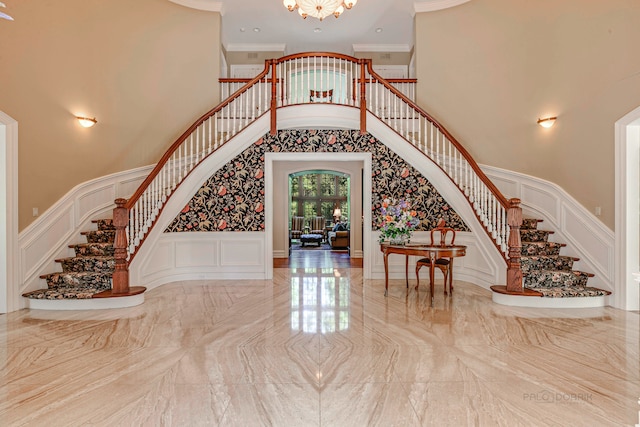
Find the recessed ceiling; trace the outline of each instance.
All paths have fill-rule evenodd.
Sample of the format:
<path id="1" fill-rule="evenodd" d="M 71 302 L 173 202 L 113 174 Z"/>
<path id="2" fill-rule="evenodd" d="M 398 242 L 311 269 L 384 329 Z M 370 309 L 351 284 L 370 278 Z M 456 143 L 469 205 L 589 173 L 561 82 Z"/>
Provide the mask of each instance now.
<path id="1" fill-rule="evenodd" d="M 202 10 L 219 11 L 222 15 L 222 43 L 228 51 L 266 50 L 273 51 L 276 46 L 286 54 L 308 51 L 329 51 L 352 55 L 357 50 L 367 49 L 372 51 L 409 52 L 413 45 L 414 23 L 414 11 L 423 12 L 456 6 L 470 0 L 360 0 L 351 10 L 347 10 L 338 18 L 328 17 L 322 21 L 312 18 L 302 19 L 297 12 L 289 12 L 283 5 L 282 0 L 169 0 L 175 3 Z M 258 32 L 248 29 L 260 28 Z"/>

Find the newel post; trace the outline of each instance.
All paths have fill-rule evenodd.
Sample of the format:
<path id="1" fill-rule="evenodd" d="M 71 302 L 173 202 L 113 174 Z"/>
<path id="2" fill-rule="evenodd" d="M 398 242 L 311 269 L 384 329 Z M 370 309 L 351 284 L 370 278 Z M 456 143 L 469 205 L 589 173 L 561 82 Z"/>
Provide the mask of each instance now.
<path id="1" fill-rule="evenodd" d="M 360 106 L 359 104 L 360 112 L 360 133 L 362 134 L 366 133 L 367 129 L 366 124 L 366 80 L 365 65 L 368 61 L 362 58 L 359 62 L 360 62 Z"/>
<path id="2" fill-rule="evenodd" d="M 272 80 L 271 89 L 270 119 L 270 135 L 277 135 L 277 119 L 276 115 L 277 105 L 277 74 L 276 76 L 277 68 L 276 60 L 272 60 L 271 64 L 272 66 L 271 76 Z"/>
<path id="3" fill-rule="evenodd" d="M 113 274 L 112 289 L 112 294 L 125 294 L 130 292 L 129 283 L 129 275 L 127 258 L 128 238 L 127 240 L 126 228 L 128 224 L 128 210 L 125 206 L 127 200 L 122 198 L 115 199 L 116 207 L 113 211 L 113 222 L 115 229 L 114 254 L 115 252 L 115 269 Z"/>
<path id="4" fill-rule="evenodd" d="M 520 261 L 521 253 L 521 243 L 520 228 L 522 224 L 522 210 L 520 207 L 520 199 L 513 198 L 509 200 L 509 207 L 507 211 L 507 223 L 510 228 L 508 244 L 509 246 L 509 257 L 507 271 L 507 282 L 506 287 L 508 292 L 523 293 L 523 278 Z"/>

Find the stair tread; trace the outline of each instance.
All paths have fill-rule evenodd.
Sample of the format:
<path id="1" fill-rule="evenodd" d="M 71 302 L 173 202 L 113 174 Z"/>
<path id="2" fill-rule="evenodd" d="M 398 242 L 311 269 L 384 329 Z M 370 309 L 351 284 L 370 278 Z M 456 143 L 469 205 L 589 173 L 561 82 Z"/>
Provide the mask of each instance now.
<path id="1" fill-rule="evenodd" d="M 39 277 L 45 279 L 52 276 L 59 275 L 68 275 L 78 277 L 88 277 L 103 276 L 107 276 L 111 277 L 112 273 L 103 272 L 87 271 L 80 272 L 56 272 L 44 274 Z"/>
<path id="2" fill-rule="evenodd" d="M 93 287 L 66 287 L 62 286 L 48 289 L 40 289 L 22 294 L 23 297 L 34 299 L 47 299 L 51 300 L 72 299 L 90 299 L 96 294 L 104 291 L 109 288 L 97 286 Z"/>
<path id="3" fill-rule="evenodd" d="M 84 256 L 75 256 L 56 259 L 55 262 L 60 262 L 76 260 L 77 259 L 82 260 L 93 259 L 107 261 L 114 259 L 115 259 L 115 256 L 107 255 L 88 255 Z"/>

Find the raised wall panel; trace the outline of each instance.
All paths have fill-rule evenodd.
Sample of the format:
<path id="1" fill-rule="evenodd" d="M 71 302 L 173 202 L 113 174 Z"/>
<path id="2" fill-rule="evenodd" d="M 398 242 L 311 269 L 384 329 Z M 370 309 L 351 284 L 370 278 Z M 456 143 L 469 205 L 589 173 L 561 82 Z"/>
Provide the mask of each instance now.
<path id="1" fill-rule="evenodd" d="M 264 264 L 264 240 L 241 241 L 239 240 L 221 240 L 221 266 L 258 266 Z"/>
<path id="2" fill-rule="evenodd" d="M 113 201 L 115 200 L 115 190 L 113 185 L 102 187 L 100 187 L 86 193 L 77 198 L 76 208 L 78 221 L 82 221 L 85 219 L 99 207 L 105 207 L 113 205 Z"/>
<path id="3" fill-rule="evenodd" d="M 219 242 L 213 241 L 179 241 L 175 243 L 175 268 L 188 267 L 214 267 L 219 265 L 218 258 L 219 260 L 218 252 Z"/>
<path id="4" fill-rule="evenodd" d="M 523 184 L 522 187 L 522 193 L 521 197 L 523 204 L 535 206 L 537 210 L 541 211 L 555 222 L 559 224 L 559 199 L 554 195 L 538 188 Z"/>
<path id="5" fill-rule="evenodd" d="M 32 275 L 35 274 L 46 258 L 49 253 L 56 251 L 73 230 L 74 220 L 73 216 L 72 205 L 68 205 L 65 210 L 61 211 L 58 216 L 49 221 L 46 234 L 36 239 L 31 240 L 22 246 L 21 253 L 22 260 L 21 264 L 23 280 L 28 278 Z"/>
<path id="6" fill-rule="evenodd" d="M 570 211 L 564 210 L 565 215 L 563 227 L 570 236 L 577 236 L 581 246 L 585 246 L 583 250 L 588 249 L 589 254 L 593 257 L 592 261 L 597 268 L 603 273 L 607 275 L 607 278 L 612 279 L 613 272 L 610 268 L 612 264 L 609 263 L 612 257 L 613 248 L 597 234 L 593 232 L 584 222 L 581 217 L 575 215 Z"/>

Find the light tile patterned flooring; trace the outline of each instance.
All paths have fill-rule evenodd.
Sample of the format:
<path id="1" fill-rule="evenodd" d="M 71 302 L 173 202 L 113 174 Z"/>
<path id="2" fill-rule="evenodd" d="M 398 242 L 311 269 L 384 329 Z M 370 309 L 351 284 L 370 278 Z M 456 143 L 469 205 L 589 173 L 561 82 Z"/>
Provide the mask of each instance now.
<path id="1" fill-rule="evenodd" d="M 639 314 L 610 309 L 552 310 L 513 308 L 493 304 L 488 290 L 457 281 L 453 296 L 445 297 L 438 282 L 434 306 L 428 306 L 428 289 L 406 291 L 403 281 L 391 281 L 389 298 L 383 297 L 384 281 L 363 281 L 361 269 L 344 267 L 336 266 L 275 268 L 273 281 L 212 281 L 172 283 L 149 291 L 143 305 L 128 309 L 87 312 L 22 311 L 0 316 L 0 426 L 376 426 L 606 426 L 638 424 L 640 388 Z"/>

